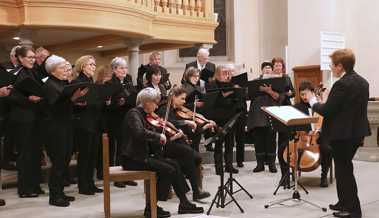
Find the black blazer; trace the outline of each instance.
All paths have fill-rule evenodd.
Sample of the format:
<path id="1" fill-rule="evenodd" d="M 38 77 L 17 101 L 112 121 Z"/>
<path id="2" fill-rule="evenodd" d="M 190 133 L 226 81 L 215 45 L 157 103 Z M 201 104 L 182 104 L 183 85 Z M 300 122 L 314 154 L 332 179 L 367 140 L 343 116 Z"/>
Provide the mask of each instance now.
<path id="1" fill-rule="evenodd" d="M 362 77 L 353 71 L 347 73 L 332 86 L 327 102 L 323 104 L 319 103 L 313 105 L 313 110 L 324 117 L 320 138 L 320 142 L 328 142 L 336 140 L 341 140 L 358 139 L 370 135 L 370 129 L 367 115 L 367 111 L 369 95 L 369 83 Z"/>
<path id="2" fill-rule="evenodd" d="M 208 83 L 210 78 L 212 78 L 213 77 L 216 70 L 216 65 L 214 63 L 208 62 L 207 62 L 205 66 L 205 70 L 206 68 L 208 72 L 206 73 L 201 72 L 200 78 L 206 83 Z M 189 63 L 186 64 L 185 69 L 186 70 L 190 67 L 198 68 L 197 63 L 197 59 L 196 61 Z"/>
<path id="3" fill-rule="evenodd" d="M 88 104 L 85 106 L 81 106 L 75 105 L 74 107 L 75 127 L 90 132 L 95 132 L 100 130 L 101 125 L 102 105 L 100 104 Z M 92 78 L 87 77 L 84 73 L 80 73 L 78 77 L 74 80 L 73 79 L 72 84 L 84 82 L 94 83 L 92 79 Z"/>
<path id="4" fill-rule="evenodd" d="M 112 78 L 109 82 L 106 83 L 117 84 L 121 84 L 123 85 L 123 89 L 119 92 L 111 96 L 111 104 L 107 107 L 109 118 L 110 123 L 109 124 L 111 128 L 120 128 L 125 115 L 126 115 L 127 111 L 134 107 L 135 107 L 137 91 L 133 85 L 132 79 L 130 75 L 127 75 L 124 79 L 124 81 L 120 81 L 114 74 Z M 125 98 L 125 104 L 123 105 L 119 105 L 118 102 L 121 98 Z"/>
<path id="5" fill-rule="evenodd" d="M 28 100 L 30 93 L 26 93 L 16 88 L 13 88 L 10 94 L 7 98 L 10 103 L 10 111 L 9 118 L 11 122 L 22 123 L 30 123 L 36 121 L 37 117 L 37 113 L 43 103 L 42 101 L 38 102 L 39 103 L 34 103 Z M 28 69 L 23 67 L 19 72 L 15 84 L 20 82 L 26 78 L 31 78 L 38 82 L 35 73 L 32 69 Z M 45 96 L 39 96 L 43 98 Z"/>
<path id="6" fill-rule="evenodd" d="M 156 148 L 152 148 L 151 146 L 160 147 L 159 140 L 160 142 L 160 134 L 148 129 L 148 125 L 146 119 L 145 120 L 146 113 L 142 107 L 138 106 L 129 111 L 123 120 L 122 130 L 123 134 L 127 134 L 129 137 L 123 137 L 123 140 L 121 148 L 121 155 L 130 159 L 143 162 L 151 155 Z"/>

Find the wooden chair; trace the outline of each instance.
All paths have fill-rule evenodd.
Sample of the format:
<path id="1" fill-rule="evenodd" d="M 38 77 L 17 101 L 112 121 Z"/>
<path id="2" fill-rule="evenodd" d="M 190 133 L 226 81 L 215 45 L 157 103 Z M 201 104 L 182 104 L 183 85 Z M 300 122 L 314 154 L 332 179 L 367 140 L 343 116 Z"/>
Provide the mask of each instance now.
<path id="1" fill-rule="evenodd" d="M 123 170 L 121 166 L 109 167 L 109 139 L 107 134 L 103 134 L 102 138 L 103 150 L 103 168 L 104 198 L 104 208 L 105 218 L 111 218 L 110 195 L 110 182 L 121 182 L 139 180 L 144 180 L 144 188 L 146 196 L 146 203 L 150 203 L 151 207 L 151 218 L 157 218 L 157 209 L 156 186 L 156 176 L 155 172 L 147 171 L 129 171 Z"/>

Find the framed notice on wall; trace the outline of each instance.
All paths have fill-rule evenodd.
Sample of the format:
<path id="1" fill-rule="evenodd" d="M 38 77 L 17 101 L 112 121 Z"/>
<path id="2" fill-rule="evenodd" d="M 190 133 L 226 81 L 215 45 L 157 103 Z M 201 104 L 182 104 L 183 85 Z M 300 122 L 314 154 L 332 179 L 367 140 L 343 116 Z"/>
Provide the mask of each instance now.
<path id="1" fill-rule="evenodd" d="M 320 34 L 320 67 L 322 71 L 330 71 L 330 66 L 329 66 L 331 62 L 329 57 L 330 53 L 331 55 L 335 50 L 345 48 L 345 37 L 343 33 L 333 32 L 325 32 L 321 31 Z"/>

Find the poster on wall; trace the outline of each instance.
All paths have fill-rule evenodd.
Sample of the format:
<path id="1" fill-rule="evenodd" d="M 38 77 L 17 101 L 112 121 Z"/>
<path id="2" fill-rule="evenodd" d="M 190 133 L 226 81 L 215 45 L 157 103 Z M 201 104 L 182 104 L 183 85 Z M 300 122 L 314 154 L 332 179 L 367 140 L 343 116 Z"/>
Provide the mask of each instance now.
<path id="1" fill-rule="evenodd" d="M 320 34 L 320 60 L 321 70 L 324 71 L 331 71 L 330 66 L 331 62 L 329 57 L 330 53 L 331 55 L 335 50 L 345 48 L 345 37 L 343 33 L 335 32 L 329 32 L 321 31 Z"/>

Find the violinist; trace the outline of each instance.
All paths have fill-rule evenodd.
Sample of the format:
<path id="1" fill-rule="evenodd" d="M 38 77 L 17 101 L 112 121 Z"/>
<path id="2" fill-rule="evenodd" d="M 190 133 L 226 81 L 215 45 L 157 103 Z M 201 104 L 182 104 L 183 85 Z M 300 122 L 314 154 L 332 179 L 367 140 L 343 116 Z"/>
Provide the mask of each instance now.
<path id="1" fill-rule="evenodd" d="M 199 133 L 199 129 L 204 130 L 212 128 L 216 124 L 213 122 L 209 122 L 201 127 L 190 117 L 186 117 L 183 113 L 186 96 L 186 93 L 184 89 L 178 87 L 174 87 L 170 96 L 170 108 L 168 112 L 168 121 L 172 124 L 187 136 L 189 140 L 178 139 L 174 140 L 169 140 L 169 143 L 165 147 L 165 155 L 170 158 L 177 160 L 181 166 L 183 171 L 189 178 L 193 192 L 193 200 L 199 200 L 210 196 L 209 192 L 200 191 L 202 184 L 200 172 L 202 159 L 199 152 L 194 149 L 189 144 L 196 143 L 195 147 L 198 147 L 201 135 Z M 163 118 L 167 108 L 167 106 L 163 106 L 157 111 Z"/>
<path id="2" fill-rule="evenodd" d="M 330 147 L 324 144 L 321 144 L 320 147 L 321 169 L 321 178 L 320 187 L 328 187 L 328 183 L 327 176 L 332 160 Z M 314 92 L 315 88 L 311 82 L 306 80 L 301 82 L 299 86 L 300 102 L 294 105 L 294 107 L 306 114 L 310 116 L 310 108 L 308 96 L 305 94 L 308 92 Z M 286 147 L 279 146 L 278 151 L 278 157 L 282 173 L 282 179 L 285 175 L 282 172 L 288 172 L 288 166 L 283 157 L 283 152 Z M 312 134 L 312 131 L 315 131 L 310 124 L 304 127 L 307 132 Z"/>
<path id="3" fill-rule="evenodd" d="M 156 89 L 150 88 L 145 88 L 138 93 L 136 102 L 137 106 L 128 112 L 123 121 L 122 131 L 129 136 L 123 142 L 121 149 L 121 164 L 124 169 L 129 170 L 149 170 L 157 173 L 157 196 L 158 200 L 163 201 L 167 200 L 170 187 L 172 185 L 174 190 L 180 201 L 178 211 L 179 214 L 190 213 L 203 213 L 203 207 L 198 207 L 187 199 L 186 194 L 188 190 L 185 179 L 180 166 L 177 161 L 168 158 L 162 157 L 162 145 L 166 146 L 168 140 L 165 134 L 158 132 L 147 123 L 147 115 L 152 115 L 157 108 L 160 101 L 160 94 Z M 169 217 L 171 213 L 158 207 L 158 217 Z M 150 205 L 146 205 L 145 212 L 145 217 L 150 217 Z M 180 133 L 173 136 L 179 137 Z"/>
<path id="4" fill-rule="evenodd" d="M 161 96 L 161 101 L 158 106 L 160 106 L 166 103 L 167 101 L 167 91 L 164 85 L 162 84 L 161 83 L 162 73 L 161 75 L 161 70 L 158 65 L 151 65 L 148 72 L 146 74 L 146 83 L 145 87 L 150 87 L 156 89 Z"/>
<path id="5" fill-rule="evenodd" d="M 207 92 L 210 90 L 220 90 L 214 105 L 214 109 L 212 113 L 208 113 L 209 118 L 213 120 L 220 126 L 224 126 L 235 114 L 241 110 L 241 106 L 239 96 L 235 90 L 229 90 L 234 88 L 231 82 L 232 74 L 232 68 L 228 65 L 221 65 L 217 67 L 214 77 L 214 80 L 206 85 Z M 220 140 L 216 142 L 214 157 L 215 162 L 216 174 L 220 174 L 223 166 L 221 166 L 222 158 L 221 151 L 223 143 L 225 143 L 225 151 L 224 155 L 225 165 L 225 171 L 227 172 L 238 173 L 238 169 L 234 168 L 232 164 L 233 158 L 234 134 L 234 128 L 228 133 L 226 135 L 224 140 Z"/>

